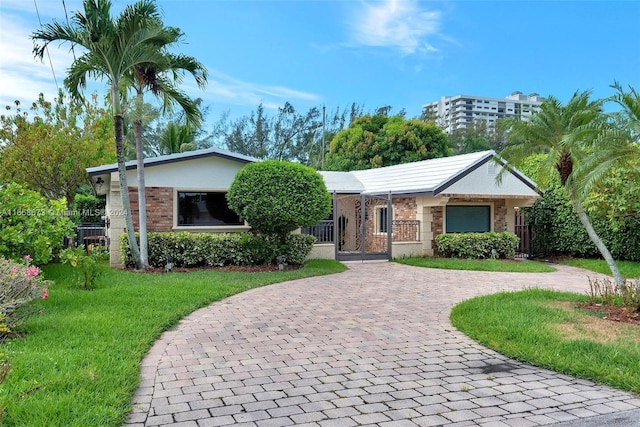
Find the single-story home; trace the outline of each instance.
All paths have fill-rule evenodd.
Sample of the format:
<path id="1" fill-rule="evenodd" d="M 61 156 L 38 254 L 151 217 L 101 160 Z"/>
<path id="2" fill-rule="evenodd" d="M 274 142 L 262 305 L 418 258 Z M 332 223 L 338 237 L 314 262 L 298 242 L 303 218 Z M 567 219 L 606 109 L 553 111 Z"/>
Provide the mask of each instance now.
<path id="1" fill-rule="evenodd" d="M 317 241 L 311 256 L 344 260 L 400 257 L 415 255 L 435 255 L 435 236 L 443 233 L 478 231 L 515 232 L 515 220 L 518 209 L 530 205 L 540 196 L 535 183 L 514 168 L 508 168 L 499 180 L 495 179 L 506 164 L 493 150 L 367 170 L 347 172 L 320 172 L 333 198 L 333 210 L 326 220 L 300 232 L 316 235 Z M 206 149 L 145 159 L 145 173 L 148 231 L 235 232 L 250 230 L 250 226 L 228 208 L 225 196 L 237 172 L 248 163 L 260 160 L 251 157 L 215 148 Z M 106 195 L 106 224 L 112 265 L 119 265 L 119 238 L 126 228 L 122 209 L 117 164 L 87 168 L 92 183 L 98 195 Z M 136 165 L 133 161 L 127 163 L 127 175 L 134 226 L 138 227 L 138 211 Z"/>

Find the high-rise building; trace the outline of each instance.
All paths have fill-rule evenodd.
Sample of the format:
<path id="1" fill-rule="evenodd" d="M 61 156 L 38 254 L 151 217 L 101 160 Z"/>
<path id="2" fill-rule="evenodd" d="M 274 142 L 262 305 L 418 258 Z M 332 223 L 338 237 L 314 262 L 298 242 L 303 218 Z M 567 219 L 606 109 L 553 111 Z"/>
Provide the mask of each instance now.
<path id="1" fill-rule="evenodd" d="M 538 110 L 544 99 L 536 93 L 525 95 L 517 90 L 505 98 L 491 98 L 466 95 L 448 96 L 442 96 L 440 100 L 423 105 L 424 112 L 429 116 L 434 117 L 438 125 L 447 133 L 451 133 L 455 130 L 467 128 L 475 121 L 482 120 L 486 121 L 487 129 L 493 129 L 497 119 L 508 117 L 518 117 L 523 120 L 527 120 L 532 113 Z"/>

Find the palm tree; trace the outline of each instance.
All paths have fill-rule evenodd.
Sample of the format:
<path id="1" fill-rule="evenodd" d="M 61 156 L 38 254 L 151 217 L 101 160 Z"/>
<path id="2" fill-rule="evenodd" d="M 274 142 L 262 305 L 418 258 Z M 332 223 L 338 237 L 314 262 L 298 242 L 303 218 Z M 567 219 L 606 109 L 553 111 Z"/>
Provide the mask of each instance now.
<path id="1" fill-rule="evenodd" d="M 177 104 L 182 108 L 187 122 L 198 127 L 202 119 L 202 115 L 196 103 L 185 94 L 177 89 L 175 84 L 180 82 L 184 71 L 189 72 L 194 78 L 199 86 L 203 88 L 207 78 L 206 68 L 193 57 L 172 54 L 166 51 L 169 46 L 175 44 L 182 38 L 183 34 L 178 28 L 164 27 L 168 37 L 151 46 L 163 54 L 163 61 L 136 65 L 127 76 L 136 93 L 135 107 L 136 115 L 134 122 L 135 129 L 138 189 L 140 252 L 141 262 L 143 270 L 148 267 L 148 254 L 146 212 L 146 195 L 144 173 L 143 110 L 145 90 L 150 90 L 154 96 L 159 96 L 163 99 L 165 108 L 170 108 L 173 104 Z"/>
<path id="2" fill-rule="evenodd" d="M 45 50 L 50 43 L 56 41 L 82 47 L 86 50 L 74 60 L 64 81 L 65 86 L 73 98 L 83 99 L 82 92 L 86 87 L 87 77 L 107 81 L 109 85 L 109 94 L 114 120 L 115 137 L 120 189 L 130 247 L 137 268 L 143 268 L 133 226 L 125 166 L 123 119 L 123 91 L 122 84 L 127 75 L 133 72 L 136 67 L 157 63 L 166 64 L 165 54 L 153 47 L 171 42 L 171 36 L 161 24 L 159 12 L 153 0 L 140 0 L 132 5 L 128 5 L 115 19 L 111 17 L 111 0 L 83 0 L 84 13 L 77 11 L 71 18 L 71 24 L 65 24 L 55 21 L 45 25 L 31 36 L 34 41 L 34 56 L 42 60 Z"/>
<path id="3" fill-rule="evenodd" d="M 617 81 L 611 87 L 617 91 L 609 100 L 615 102 L 621 107 L 620 111 L 611 114 L 613 120 L 610 126 L 604 127 L 598 137 L 594 140 L 592 153 L 577 170 L 578 181 L 582 190 L 582 195 L 586 195 L 615 165 L 637 167 L 637 163 L 640 158 L 640 93 L 630 85 L 628 93 Z"/>
<path id="4" fill-rule="evenodd" d="M 198 146 L 196 139 L 195 133 L 189 125 L 172 122 L 169 122 L 162 131 L 159 137 L 159 141 L 160 154 L 170 154 L 179 153 L 196 150 Z"/>
<path id="5" fill-rule="evenodd" d="M 623 283 L 619 270 L 609 250 L 594 229 L 581 201 L 580 181 L 575 179 L 574 169 L 586 158 L 593 143 L 597 138 L 603 127 L 602 100 L 590 101 L 590 91 L 575 93 L 566 105 L 562 105 L 556 98 L 550 97 L 540 106 L 540 110 L 531 116 L 530 121 L 522 121 L 516 118 L 505 120 L 503 124 L 508 131 L 508 143 L 500 154 L 513 164 L 517 164 L 533 154 L 545 153 L 542 179 L 557 173 L 581 222 L 590 238 L 605 259 L 618 285 Z"/>

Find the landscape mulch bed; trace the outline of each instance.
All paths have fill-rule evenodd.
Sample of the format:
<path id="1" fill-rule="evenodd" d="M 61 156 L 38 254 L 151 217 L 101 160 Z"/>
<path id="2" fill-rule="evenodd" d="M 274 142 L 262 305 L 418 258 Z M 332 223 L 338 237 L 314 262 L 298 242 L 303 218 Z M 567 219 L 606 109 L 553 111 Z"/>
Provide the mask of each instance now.
<path id="1" fill-rule="evenodd" d="M 603 319 L 612 321 L 632 324 L 640 326 L 640 310 L 621 306 L 585 304 L 578 306 L 583 310 L 595 312 L 601 315 Z"/>
<path id="2" fill-rule="evenodd" d="M 237 266 L 211 267 L 193 267 L 189 268 L 183 267 L 175 267 L 171 269 L 170 273 L 185 273 L 199 271 L 212 271 L 235 272 L 275 272 L 280 271 L 278 265 L 267 265 L 247 266 L 239 265 Z M 166 272 L 164 268 L 151 267 L 144 271 L 132 269 L 129 271 L 141 273 L 166 274 Z M 284 271 L 290 271 L 297 270 L 303 267 L 303 265 L 284 265 Z"/>

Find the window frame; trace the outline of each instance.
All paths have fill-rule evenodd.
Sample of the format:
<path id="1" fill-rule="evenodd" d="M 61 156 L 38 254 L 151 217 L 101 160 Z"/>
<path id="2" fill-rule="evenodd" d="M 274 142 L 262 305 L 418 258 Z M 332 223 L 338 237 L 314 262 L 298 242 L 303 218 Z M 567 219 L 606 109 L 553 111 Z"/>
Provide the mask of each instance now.
<path id="1" fill-rule="evenodd" d="M 173 193 L 173 230 L 180 231 L 190 231 L 194 232 L 203 231 L 228 232 L 235 232 L 248 231 L 250 228 L 249 224 L 245 221 L 240 225 L 179 225 L 179 193 L 228 193 L 228 188 L 191 188 L 175 187 Z"/>
<path id="2" fill-rule="evenodd" d="M 493 232 L 494 230 L 495 217 L 494 212 L 494 202 L 455 202 L 450 204 L 445 205 L 443 215 L 443 233 L 446 234 L 462 233 L 469 232 L 478 232 L 476 231 L 448 231 L 447 216 L 447 208 L 452 207 L 489 207 L 489 230 L 482 232 Z"/>

